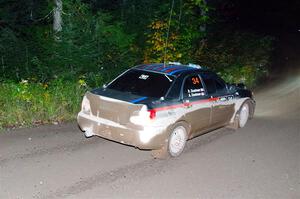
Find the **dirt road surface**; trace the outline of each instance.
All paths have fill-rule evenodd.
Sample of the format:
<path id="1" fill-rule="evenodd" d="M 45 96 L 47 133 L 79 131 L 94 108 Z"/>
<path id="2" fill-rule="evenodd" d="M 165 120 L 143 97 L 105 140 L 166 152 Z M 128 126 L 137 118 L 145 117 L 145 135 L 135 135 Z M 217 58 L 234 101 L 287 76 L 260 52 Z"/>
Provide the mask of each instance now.
<path id="1" fill-rule="evenodd" d="M 236 199 L 300 199 L 300 75 L 292 75 L 287 78 L 265 87 L 256 92 L 257 109 L 255 116 L 245 127 L 236 131 L 228 129 L 221 129 L 196 138 L 188 142 L 186 150 L 180 157 L 166 160 L 154 160 L 148 151 L 143 151 L 96 137 L 86 139 L 77 127 L 76 123 L 48 126 L 42 126 L 37 128 L 12 130 L 0 133 L 0 199 L 21 198 L 163 198 Z"/>

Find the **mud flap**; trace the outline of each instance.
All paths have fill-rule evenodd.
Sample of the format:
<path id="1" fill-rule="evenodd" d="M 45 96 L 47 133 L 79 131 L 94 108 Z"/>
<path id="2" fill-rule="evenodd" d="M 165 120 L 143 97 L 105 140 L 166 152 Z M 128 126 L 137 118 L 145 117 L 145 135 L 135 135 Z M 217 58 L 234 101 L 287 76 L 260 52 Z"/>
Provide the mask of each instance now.
<path id="1" fill-rule="evenodd" d="M 160 149 L 154 150 L 151 151 L 151 154 L 154 159 L 162 159 L 160 160 L 166 159 L 171 156 L 169 155 L 166 144 L 165 146 Z"/>
<path id="2" fill-rule="evenodd" d="M 233 129 L 233 130 L 237 130 L 239 127 L 239 123 L 238 125 L 239 121 L 238 123 L 239 118 L 239 114 L 237 113 L 234 119 L 234 122 L 229 124 L 229 125 L 226 126 L 226 128 Z"/>

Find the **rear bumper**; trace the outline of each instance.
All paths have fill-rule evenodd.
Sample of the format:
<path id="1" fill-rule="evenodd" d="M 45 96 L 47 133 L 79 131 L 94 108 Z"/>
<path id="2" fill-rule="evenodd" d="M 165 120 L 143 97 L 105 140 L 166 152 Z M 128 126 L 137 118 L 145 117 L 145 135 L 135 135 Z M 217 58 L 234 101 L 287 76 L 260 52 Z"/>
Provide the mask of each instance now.
<path id="1" fill-rule="evenodd" d="M 100 137 L 114 141 L 124 144 L 133 146 L 137 147 L 141 149 L 159 149 L 163 147 L 168 138 L 166 130 L 162 127 L 158 127 L 154 128 L 150 126 L 144 127 L 139 126 L 139 127 L 131 125 L 122 125 L 109 120 L 94 116 L 90 115 L 80 112 L 77 117 L 78 124 L 82 131 L 84 131 L 87 137 L 94 135 L 100 136 Z"/>

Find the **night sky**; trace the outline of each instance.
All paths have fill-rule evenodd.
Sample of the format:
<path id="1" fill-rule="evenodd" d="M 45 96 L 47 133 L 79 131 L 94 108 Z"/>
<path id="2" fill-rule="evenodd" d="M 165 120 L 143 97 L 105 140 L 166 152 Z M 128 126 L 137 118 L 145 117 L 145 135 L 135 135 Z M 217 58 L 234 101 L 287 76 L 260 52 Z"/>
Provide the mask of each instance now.
<path id="1" fill-rule="evenodd" d="M 220 2 L 218 8 L 221 12 L 224 18 L 228 23 L 232 23 L 237 25 L 242 28 L 248 29 L 261 32 L 265 32 L 269 34 L 280 34 L 284 32 L 297 32 L 300 28 L 300 1 L 298 0 L 279 1 L 265 0 L 232 0 Z"/>
<path id="2" fill-rule="evenodd" d="M 216 8 L 220 18 L 226 26 L 228 25 L 233 27 L 236 29 L 241 29 L 247 31 L 259 33 L 263 35 L 269 35 L 274 37 L 274 50 L 272 54 L 271 61 L 269 68 L 270 74 L 277 75 L 287 71 L 293 71 L 299 69 L 300 41 L 300 0 L 277 1 L 267 0 L 236 0 L 222 1 L 216 0 L 217 4 Z"/>

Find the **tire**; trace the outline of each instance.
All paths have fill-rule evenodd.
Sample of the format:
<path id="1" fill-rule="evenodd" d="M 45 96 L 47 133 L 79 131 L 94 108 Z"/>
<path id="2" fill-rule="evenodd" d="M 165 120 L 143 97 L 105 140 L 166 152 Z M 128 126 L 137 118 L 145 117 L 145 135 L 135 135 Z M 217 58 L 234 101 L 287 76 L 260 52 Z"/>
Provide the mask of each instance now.
<path id="1" fill-rule="evenodd" d="M 187 139 L 187 132 L 186 128 L 182 125 L 178 125 L 177 124 L 170 135 L 168 142 L 168 151 L 171 157 L 176 157 L 180 155 L 183 151 L 185 147 Z"/>
<path id="2" fill-rule="evenodd" d="M 165 145 L 165 146 L 160 149 L 152 151 L 152 155 L 154 158 L 161 159 L 165 159 L 169 157 L 178 157 L 183 151 L 185 147 L 188 136 L 187 129 L 184 124 L 180 122 L 181 123 L 178 123 L 172 128 L 168 141 Z"/>
<path id="3" fill-rule="evenodd" d="M 249 118 L 250 113 L 250 109 L 249 102 L 248 104 L 247 102 L 243 104 L 240 109 L 239 113 L 238 122 L 238 126 L 239 128 L 243 128 L 246 124 Z"/>
<path id="4" fill-rule="evenodd" d="M 251 105 L 249 101 L 247 101 L 243 103 L 239 110 L 236 114 L 235 119 L 234 117 L 234 122 L 228 125 L 227 127 L 231 129 L 237 130 L 239 128 L 243 128 L 246 124 L 249 119 L 251 119 L 251 115 L 250 111 L 252 111 L 252 109 Z"/>

